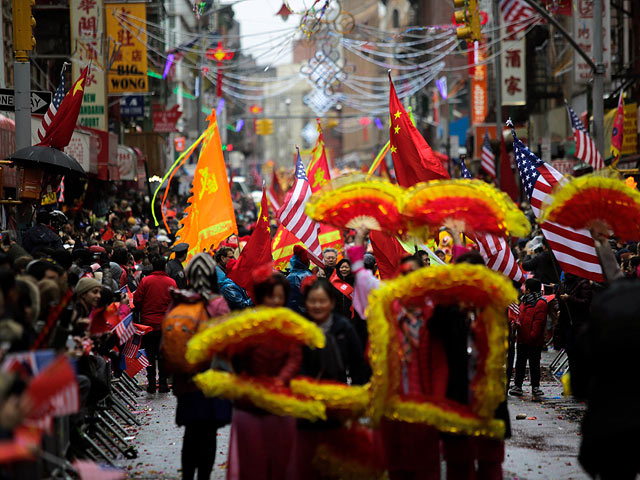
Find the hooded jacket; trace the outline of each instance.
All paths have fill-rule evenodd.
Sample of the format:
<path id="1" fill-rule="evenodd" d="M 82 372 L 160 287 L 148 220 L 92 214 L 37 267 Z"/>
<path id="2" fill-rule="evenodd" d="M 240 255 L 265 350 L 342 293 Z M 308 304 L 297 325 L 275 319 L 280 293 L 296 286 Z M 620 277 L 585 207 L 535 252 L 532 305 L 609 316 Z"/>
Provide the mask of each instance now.
<path id="1" fill-rule="evenodd" d="M 290 261 L 291 270 L 287 278 L 289 282 L 291 290 L 287 307 L 298 313 L 303 313 L 302 296 L 300 289 L 301 284 L 304 278 L 311 275 L 311 272 L 306 264 L 301 260 L 297 254 L 294 254 Z"/>
<path id="2" fill-rule="evenodd" d="M 230 310 L 239 310 L 253 306 L 253 303 L 246 293 L 247 292 L 229 278 L 227 276 L 220 266 L 216 266 L 217 279 L 221 294 L 226 300 Z"/>
<path id="3" fill-rule="evenodd" d="M 544 345 L 545 329 L 547 318 L 548 305 L 545 299 L 541 297 L 533 304 L 522 303 L 520 307 L 520 313 L 518 322 L 517 337 L 517 343 L 520 344 L 542 347 Z"/>

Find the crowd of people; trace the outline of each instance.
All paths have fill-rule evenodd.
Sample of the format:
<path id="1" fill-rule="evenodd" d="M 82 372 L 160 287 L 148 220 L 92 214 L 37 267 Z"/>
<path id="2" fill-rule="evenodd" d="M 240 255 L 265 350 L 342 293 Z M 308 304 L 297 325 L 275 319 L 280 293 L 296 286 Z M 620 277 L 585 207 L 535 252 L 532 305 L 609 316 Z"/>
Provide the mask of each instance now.
<path id="1" fill-rule="evenodd" d="M 206 398 L 190 379 L 194 372 L 183 373 L 163 360 L 163 321 L 169 312 L 181 306 L 203 306 L 203 310 L 190 310 L 189 318 L 223 319 L 226 313 L 256 306 L 287 307 L 321 327 L 327 346 L 318 350 L 265 344 L 237 353 L 226 367 L 238 373 L 269 378 L 277 385 L 287 385 L 296 374 L 360 386 L 369 380 L 367 310 L 368 294 L 380 284 L 377 260 L 365 229 L 345 233 L 345 247 L 324 249 L 324 266 L 314 265 L 307 251 L 297 244 L 287 270 L 278 272 L 271 265 L 255 266 L 251 295 L 229 277 L 241 250 L 237 236 L 230 237 L 214 251 L 197 254 L 185 265 L 189 245 L 173 242 L 177 220 L 170 221 L 171 232 L 154 226 L 138 204 L 125 202 L 114 204 L 103 222 L 74 211 L 39 210 L 33 226 L 18 236 L 15 230 L 2 231 L 0 262 L 0 354 L 51 348 L 76 360 L 81 409 L 70 424 L 77 429 L 92 418 L 92 409 L 109 390 L 110 377 L 122 375 L 122 343 L 114 330 L 108 307 L 115 308 L 118 322 L 132 313 L 134 323 L 143 327 L 142 345 L 148 360 L 145 389 L 151 395 L 172 392 L 177 396 L 176 422 L 185 428 L 182 455 L 183 479 L 210 477 L 216 452 L 216 429 L 231 422 L 228 477 L 234 479 L 322 478 L 313 460 L 315 448 L 345 425 L 341 418 L 312 422 L 273 415 L 249 403 Z M 633 478 L 637 469 L 637 416 L 632 406 L 639 387 L 620 370 L 607 371 L 598 358 L 634 366 L 633 345 L 640 338 L 634 296 L 638 291 L 639 244 L 623 244 L 605 237 L 598 238 L 599 253 L 610 285 L 599 284 L 562 272 L 538 230 L 512 247 L 529 278 L 520 286 L 519 313 L 504 312 L 510 329 L 510 350 L 505 362 L 509 395 L 522 396 L 527 364 L 534 399 L 541 399 L 540 360 L 543 348 L 566 349 L 576 396 L 589 399 L 589 412 L 585 419 L 581 461 L 588 473 L 606 478 Z M 401 371 L 400 394 L 431 395 L 438 389 L 445 398 L 465 405 L 470 402 L 468 338 L 473 313 L 460 306 L 414 309 L 393 305 Z M 440 479 L 441 451 L 449 479 L 502 478 L 503 442 L 441 433 L 432 427 L 388 420 L 380 426 L 380 447 L 390 479 Z M 30 406 L 23 389 L 27 380 L 14 372 L 1 372 L 0 377 L 0 429 L 3 438 L 11 438 L 14 428 L 22 422 Z M 433 255 L 443 262 L 485 264 L 482 257 L 459 233 L 446 230 L 433 246 Z M 401 276 L 421 268 L 437 268 L 428 252 L 422 249 L 398 259 L 395 275 Z M 434 340 L 443 345 L 447 373 L 423 367 L 420 360 Z M 255 213 L 253 205 L 243 203 L 241 233 L 249 236 Z M 83 456 L 83 442 L 72 434 L 70 456 Z M 606 392 L 615 391 L 626 399 L 621 409 Z M 506 405 L 502 405 L 495 415 L 509 425 Z M 605 461 L 605 453 L 617 459 L 615 467 Z"/>

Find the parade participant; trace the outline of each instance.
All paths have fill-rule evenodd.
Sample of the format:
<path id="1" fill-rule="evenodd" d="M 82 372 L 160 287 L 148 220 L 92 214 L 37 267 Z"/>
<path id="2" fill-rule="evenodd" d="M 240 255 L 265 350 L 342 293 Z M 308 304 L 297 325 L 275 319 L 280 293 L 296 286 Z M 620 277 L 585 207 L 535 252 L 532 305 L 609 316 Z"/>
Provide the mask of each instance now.
<path id="1" fill-rule="evenodd" d="M 178 289 L 184 289 L 187 287 L 187 283 L 184 270 L 183 265 L 187 257 L 189 246 L 187 243 L 178 243 L 170 250 L 175 254 L 174 258 L 168 261 L 166 269 L 168 275 L 176 282 Z"/>
<path id="2" fill-rule="evenodd" d="M 198 480 L 209 479 L 214 465 L 217 445 L 217 429 L 230 422 L 231 407 L 228 401 L 215 398 L 207 398 L 195 385 L 191 379 L 194 372 L 184 373 L 173 371 L 173 391 L 177 398 L 176 419 L 177 425 L 185 427 L 181 455 L 182 479 L 193 480 L 197 471 Z M 167 316 L 164 323 L 166 329 L 172 313 L 181 304 L 204 304 L 204 317 L 214 319 L 229 313 L 229 309 L 224 299 L 219 293 L 215 262 L 209 254 L 201 253 L 194 256 L 187 266 L 185 274 L 190 290 L 174 291 L 174 307 Z M 184 312 L 179 315 L 181 321 L 190 320 L 191 335 L 196 332 L 200 318 L 185 319 Z M 177 366 L 169 365 L 175 370 Z M 164 343 L 162 348 L 168 348 Z M 189 340 L 182 336 L 183 340 Z"/>
<path id="3" fill-rule="evenodd" d="M 515 396 L 523 396 L 522 388 L 527 362 L 529 367 L 532 390 L 534 400 L 540 400 L 544 394 L 540 388 L 540 360 L 544 337 L 548 306 L 543 294 L 541 281 L 533 278 L 525 280 L 525 294 L 522 298 L 519 317 L 517 323 L 517 345 L 514 387 L 510 389 L 509 394 Z"/>
<path id="4" fill-rule="evenodd" d="M 228 480 L 241 479 L 268 479 L 277 480 L 285 478 L 291 451 L 295 437 L 295 422 L 293 418 L 274 415 L 249 404 L 237 403 L 234 407 L 231 433 Z M 294 344 L 283 348 L 271 338 L 234 356 L 232 364 L 235 371 L 252 377 L 265 378 L 280 386 L 287 386 L 292 377 L 299 371 L 302 359 L 302 351 L 300 345 Z M 271 263 L 257 269 L 252 275 L 253 289 L 257 304 L 272 308 L 285 306 L 289 292 L 289 284 L 282 274 L 273 270 Z"/>
<path id="5" fill-rule="evenodd" d="M 301 285 L 304 279 L 312 274 L 309 269 L 310 261 L 307 251 L 301 245 L 295 245 L 293 250 L 294 254 L 291 258 L 290 263 L 291 268 L 287 280 L 289 283 L 291 289 L 287 307 L 298 313 L 303 313 L 303 306 L 301 290 Z"/>
<path id="6" fill-rule="evenodd" d="M 153 270 L 151 274 L 143 278 L 134 295 L 134 305 L 140 313 L 140 323 L 152 327 L 153 331 L 146 333 L 142 338 L 142 345 L 146 352 L 150 364 L 147 368 L 147 376 L 148 382 L 147 393 L 156 393 L 156 371 L 159 376 L 159 393 L 165 393 L 169 391 L 166 372 L 160 356 L 161 328 L 162 321 L 171 303 L 170 289 L 177 287 L 176 282 L 168 276 L 165 270 L 167 261 L 159 255 L 151 258 Z"/>
<path id="7" fill-rule="evenodd" d="M 370 369 L 366 362 L 357 334 L 348 320 L 334 312 L 335 303 L 334 290 L 330 283 L 324 278 L 308 277 L 303 281 L 302 292 L 307 318 L 314 322 L 323 330 L 326 339 L 325 348 L 313 350 L 303 346 L 303 357 L 300 374 L 316 379 L 361 385 L 369 381 Z M 302 420 L 297 421 L 297 440 L 294 447 L 287 477 L 292 480 L 311 479 L 321 478 L 320 472 L 314 469 L 312 462 L 317 446 L 341 428 L 342 422 L 335 417 L 326 421 L 310 422 Z"/>

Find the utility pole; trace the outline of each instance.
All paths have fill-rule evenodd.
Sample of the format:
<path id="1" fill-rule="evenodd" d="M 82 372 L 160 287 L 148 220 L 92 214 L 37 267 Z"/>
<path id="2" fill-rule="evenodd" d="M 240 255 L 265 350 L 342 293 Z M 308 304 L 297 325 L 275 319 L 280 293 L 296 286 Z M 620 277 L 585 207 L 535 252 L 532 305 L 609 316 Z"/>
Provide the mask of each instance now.
<path id="1" fill-rule="evenodd" d="M 492 10 L 494 22 L 494 29 L 496 37 L 499 41 L 494 46 L 496 53 L 494 57 L 495 87 L 496 115 L 496 135 L 499 142 L 499 153 L 496 157 L 496 163 L 495 168 L 497 185 L 500 186 L 500 161 L 504 159 L 500 158 L 502 135 L 503 126 L 502 113 L 501 76 L 502 76 L 501 67 L 501 60 L 500 56 L 501 46 L 500 40 L 501 36 L 500 22 L 499 0 L 493 0 L 492 5 Z"/>
<path id="2" fill-rule="evenodd" d="M 593 49 L 595 68 L 593 75 L 593 87 L 592 94 L 594 126 L 594 135 L 597 148 L 605 159 L 606 155 L 604 148 L 604 107 L 603 103 L 604 91 L 604 77 L 606 70 L 603 63 L 602 12 L 602 0 L 593 0 L 593 30 L 594 34 L 593 41 Z"/>
<path id="3" fill-rule="evenodd" d="M 35 48 L 35 40 L 32 34 L 32 30 L 35 25 L 35 20 L 32 15 L 32 7 L 36 0 L 13 0 L 12 5 L 14 52 L 15 56 L 14 65 L 14 76 L 15 134 L 16 150 L 31 146 L 31 131 L 30 66 L 28 52 Z"/>

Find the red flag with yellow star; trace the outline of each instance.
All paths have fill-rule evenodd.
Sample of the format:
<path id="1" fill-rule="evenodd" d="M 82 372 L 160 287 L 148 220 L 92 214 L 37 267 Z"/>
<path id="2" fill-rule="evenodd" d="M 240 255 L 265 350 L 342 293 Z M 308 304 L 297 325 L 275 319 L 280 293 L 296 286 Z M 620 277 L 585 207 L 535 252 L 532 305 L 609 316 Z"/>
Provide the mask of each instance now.
<path id="1" fill-rule="evenodd" d="M 420 182 L 439 179 L 448 179 L 450 176 L 440 161 L 412 122 L 398 98 L 390 76 L 390 149 L 394 166 L 396 179 L 399 185 L 406 188 Z"/>
<path id="2" fill-rule="evenodd" d="M 189 205 L 185 210 L 187 216 L 181 220 L 181 228 L 176 234 L 176 243 L 184 242 L 189 245 L 187 261 L 194 255 L 212 247 L 214 248 L 230 235 L 238 233 L 234 211 L 228 182 L 215 110 L 206 118 L 209 122 L 202 145 L 192 183 L 191 196 L 188 201 Z"/>
<path id="3" fill-rule="evenodd" d="M 307 173 L 312 192 L 315 193 L 328 183 L 331 179 L 320 120 L 317 118 L 317 126 L 318 136 L 315 147 L 312 152 L 312 158 L 307 169 Z M 320 228 L 319 241 L 322 248 L 335 248 L 340 251 L 344 243 L 341 231 L 333 227 L 321 223 Z"/>
<path id="4" fill-rule="evenodd" d="M 263 188 L 259 217 L 255 229 L 243 249 L 232 271 L 227 273 L 228 277 L 247 291 L 254 301 L 252 287 L 252 273 L 256 268 L 268 263 L 271 264 L 272 260 L 271 238 L 269 224 L 269 205 L 266 190 Z"/>
<path id="5" fill-rule="evenodd" d="M 48 126 L 45 134 L 38 146 L 52 147 L 61 150 L 65 148 L 69 143 L 76 125 L 84 94 L 84 88 L 89 66 L 87 66 L 82 72 L 80 76 L 66 95 L 56 112 L 51 122 Z"/>
<path id="6" fill-rule="evenodd" d="M 271 244 L 274 266 L 277 270 L 284 271 L 287 267 L 292 256 L 295 245 L 299 245 L 306 248 L 303 243 L 281 224 L 280 224 L 274 237 Z"/>

